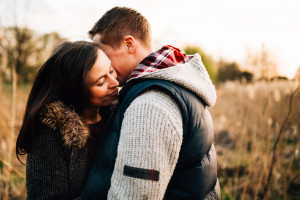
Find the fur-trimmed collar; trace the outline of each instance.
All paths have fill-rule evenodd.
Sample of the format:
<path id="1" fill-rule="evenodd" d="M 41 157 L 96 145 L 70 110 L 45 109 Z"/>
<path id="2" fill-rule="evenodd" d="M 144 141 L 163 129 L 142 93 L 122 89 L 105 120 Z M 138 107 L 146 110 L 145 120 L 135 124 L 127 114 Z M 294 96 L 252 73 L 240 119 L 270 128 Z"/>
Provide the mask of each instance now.
<path id="1" fill-rule="evenodd" d="M 71 108 L 65 105 L 62 102 L 59 101 L 50 103 L 43 108 L 40 116 L 42 124 L 43 124 L 55 131 L 59 131 L 62 135 L 64 142 L 64 144 L 70 148 L 72 146 L 76 146 L 80 148 L 84 147 L 86 143 L 89 136 L 89 130 L 86 124 L 82 120 L 78 114 Z"/>

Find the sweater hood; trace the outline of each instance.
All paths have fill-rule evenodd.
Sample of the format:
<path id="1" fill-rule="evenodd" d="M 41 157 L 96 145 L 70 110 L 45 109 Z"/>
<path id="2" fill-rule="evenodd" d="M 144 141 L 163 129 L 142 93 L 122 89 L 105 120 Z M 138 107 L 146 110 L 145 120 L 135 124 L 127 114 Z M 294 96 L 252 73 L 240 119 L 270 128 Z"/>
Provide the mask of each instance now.
<path id="1" fill-rule="evenodd" d="M 46 126 L 54 131 L 59 131 L 61 134 L 65 145 L 70 148 L 73 146 L 80 148 L 84 147 L 87 142 L 89 135 L 89 130 L 86 124 L 82 120 L 78 114 L 71 108 L 65 105 L 62 102 L 58 101 L 47 104 L 41 111 L 40 117 L 42 124 L 46 125 Z"/>
<path id="2" fill-rule="evenodd" d="M 182 51 L 178 52 L 178 49 L 169 45 L 168 44 L 168 49 L 172 49 L 174 53 L 170 52 L 167 59 L 163 53 L 167 52 L 164 50 L 160 50 L 151 54 L 141 62 L 145 62 L 149 57 L 151 62 L 150 70 L 147 68 L 141 69 L 144 66 L 140 64 L 137 68 L 138 70 L 133 72 L 130 80 L 129 81 L 137 78 L 148 79 L 157 79 L 166 80 L 172 82 L 181 86 L 191 91 L 201 98 L 207 106 L 211 107 L 215 104 L 216 100 L 216 92 L 215 87 L 212 82 L 206 69 L 204 66 L 200 55 L 196 54 L 192 56 L 185 56 L 185 53 Z M 163 62 L 169 65 L 166 67 L 161 67 L 162 59 L 163 57 Z M 137 75 L 133 76 L 135 73 L 143 71 Z M 169 62 L 165 62 L 166 59 Z M 152 59 L 156 59 L 155 61 Z"/>

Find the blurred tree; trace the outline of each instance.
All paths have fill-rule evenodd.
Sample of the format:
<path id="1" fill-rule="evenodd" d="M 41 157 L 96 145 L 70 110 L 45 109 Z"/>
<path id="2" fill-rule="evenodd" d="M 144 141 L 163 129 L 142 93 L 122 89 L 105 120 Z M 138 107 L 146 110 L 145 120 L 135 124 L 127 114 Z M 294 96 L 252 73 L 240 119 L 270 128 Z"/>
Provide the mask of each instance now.
<path id="1" fill-rule="evenodd" d="M 240 79 L 241 72 L 237 63 L 234 62 L 230 63 L 225 62 L 221 60 L 221 61 L 218 62 L 218 78 L 220 82 L 231 81 Z"/>
<path id="2" fill-rule="evenodd" d="M 4 57 L 2 60 L 2 65 L 6 65 L 10 70 L 14 66 L 16 70 L 17 78 L 19 82 L 26 83 L 32 80 L 33 74 L 36 70 L 36 68 L 40 66 L 52 50 L 57 44 L 63 40 L 58 33 L 51 33 L 37 36 L 34 31 L 24 27 L 12 26 L 14 27 L 3 28 L 1 32 L 0 54 Z"/>
<path id="3" fill-rule="evenodd" d="M 2 40 L 0 46 L 2 53 L 6 58 L 6 61 L 7 67 L 12 68 L 14 65 L 16 70 L 17 75 L 21 73 L 20 72 L 22 67 L 27 65 L 27 61 L 29 56 L 33 51 L 34 47 L 34 44 L 32 40 L 32 31 L 26 28 L 22 28 L 15 26 L 14 27 L 10 27 L 6 28 L 3 29 Z"/>
<path id="4" fill-rule="evenodd" d="M 253 74 L 251 72 L 245 71 L 241 71 L 240 66 L 235 62 L 233 62 L 229 63 L 222 60 L 220 60 L 217 65 L 218 67 L 218 81 L 222 82 L 240 80 L 238 81 L 245 82 L 251 82 L 253 78 Z"/>
<path id="5" fill-rule="evenodd" d="M 285 80 L 284 81 L 289 79 L 285 76 L 276 76 L 274 77 L 273 77 L 269 80 L 273 81 L 277 81 L 277 80 L 281 81 Z"/>
<path id="6" fill-rule="evenodd" d="M 256 53 L 252 53 L 248 52 L 248 62 L 251 69 L 251 71 L 253 71 L 256 77 L 256 79 L 263 80 L 270 80 L 274 77 L 276 77 L 279 75 L 277 70 L 277 66 L 275 58 L 270 51 L 265 48 L 264 44 L 262 44 L 261 49 L 261 51 Z"/>
<path id="7" fill-rule="evenodd" d="M 51 32 L 53 33 L 48 33 L 40 35 L 34 37 L 34 41 L 35 47 L 31 55 L 28 59 L 28 63 L 26 68 L 25 66 L 22 71 L 20 73 L 24 82 L 32 82 L 34 77 L 37 70 L 45 61 L 46 60 L 57 45 L 66 39 L 61 37 L 57 32 Z"/>
<path id="8" fill-rule="evenodd" d="M 55 32 L 51 32 L 53 33 L 48 33 L 38 36 L 35 41 L 36 45 L 36 49 L 34 59 L 35 57 L 35 63 L 39 66 L 48 58 L 50 54 L 58 44 L 65 40 L 67 40 L 66 39 L 60 36 L 59 33 Z"/>
<path id="9" fill-rule="evenodd" d="M 186 46 L 184 49 L 187 55 L 192 55 L 196 53 L 199 53 L 201 57 L 203 63 L 213 83 L 216 84 L 217 82 L 217 75 L 215 63 L 211 56 L 208 56 L 210 55 L 204 53 L 204 52 L 200 47 L 194 46 Z"/>
<path id="10" fill-rule="evenodd" d="M 242 72 L 240 75 L 241 81 L 245 80 L 247 82 L 252 82 L 253 78 L 253 73 L 246 71 Z"/>

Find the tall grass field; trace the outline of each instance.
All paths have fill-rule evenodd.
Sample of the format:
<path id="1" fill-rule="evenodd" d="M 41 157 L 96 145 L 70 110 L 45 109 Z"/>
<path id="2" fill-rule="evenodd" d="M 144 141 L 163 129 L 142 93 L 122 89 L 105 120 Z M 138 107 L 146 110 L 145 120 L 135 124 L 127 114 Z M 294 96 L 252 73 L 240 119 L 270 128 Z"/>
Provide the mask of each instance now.
<path id="1" fill-rule="evenodd" d="M 213 118 L 215 131 L 215 142 L 218 158 L 218 172 L 222 193 L 222 199 L 300 199 L 300 96 L 299 81 L 284 81 L 264 82 L 260 81 L 249 84 L 242 84 L 238 82 L 228 82 L 217 87 L 217 103 L 213 108 L 209 108 Z M 15 129 L 12 129 L 12 92 L 10 88 L 2 87 L 0 91 L 0 173 L 0 199 L 26 199 L 25 174 L 25 166 L 16 159 L 15 150 L 15 141 L 21 125 L 28 95 L 30 88 L 18 88 L 17 93 L 17 104 Z M 21 159 L 26 164 L 26 156 Z"/>

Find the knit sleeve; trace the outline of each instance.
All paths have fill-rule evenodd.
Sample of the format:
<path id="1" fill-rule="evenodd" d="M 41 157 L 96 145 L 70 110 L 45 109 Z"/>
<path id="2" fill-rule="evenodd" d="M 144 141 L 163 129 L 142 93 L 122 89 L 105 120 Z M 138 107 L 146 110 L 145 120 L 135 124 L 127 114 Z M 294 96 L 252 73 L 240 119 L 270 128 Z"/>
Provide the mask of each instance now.
<path id="1" fill-rule="evenodd" d="M 151 90 L 141 95 L 134 100 L 125 112 L 121 129 L 121 133 L 118 148 L 118 153 L 111 182 L 111 187 L 108 195 L 108 199 L 162 199 L 164 195 L 169 182 L 171 178 L 178 159 L 182 141 L 183 128 L 182 127 L 182 117 L 178 106 L 172 98 L 162 92 Z"/>
<path id="2" fill-rule="evenodd" d="M 61 137 L 58 136 L 59 133 L 51 131 L 48 129 L 41 129 L 41 132 L 34 142 L 32 150 L 27 156 L 26 173 L 27 199 L 68 199 L 69 191 L 69 168 L 68 164 L 69 154 L 63 146 L 62 144 Z"/>

